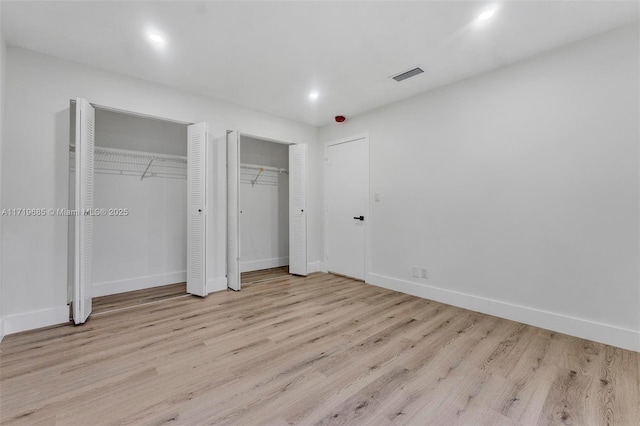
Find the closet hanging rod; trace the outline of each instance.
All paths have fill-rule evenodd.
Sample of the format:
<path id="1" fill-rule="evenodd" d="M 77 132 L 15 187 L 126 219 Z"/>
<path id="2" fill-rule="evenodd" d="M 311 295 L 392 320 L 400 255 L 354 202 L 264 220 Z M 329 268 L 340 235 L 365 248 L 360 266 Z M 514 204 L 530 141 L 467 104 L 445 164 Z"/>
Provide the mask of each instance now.
<path id="1" fill-rule="evenodd" d="M 251 170 L 266 171 L 273 171 L 281 173 L 288 173 L 288 169 L 274 167 L 249 164 L 241 163 L 240 166 L 243 169 Z"/>
<path id="2" fill-rule="evenodd" d="M 113 154 L 128 155 L 132 156 L 159 159 L 173 160 L 180 161 L 187 161 L 187 156 L 182 156 L 156 153 L 130 150 L 113 148 L 96 146 L 95 145 L 94 150 L 95 153 L 102 153 Z M 70 151 L 75 153 L 75 146 L 70 144 Z"/>
<path id="3" fill-rule="evenodd" d="M 167 169 L 185 170 L 186 166 L 184 162 L 175 161 L 171 160 L 154 158 L 154 162 L 153 167 L 158 166 Z M 120 165 L 124 162 L 118 160 L 114 160 L 99 158 L 98 157 L 95 161 L 97 164 L 98 162 L 104 166 L 114 165 Z M 149 163 L 133 163 L 134 166 L 144 166 Z M 171 165 L 172 162 L 178 165 Z"/>

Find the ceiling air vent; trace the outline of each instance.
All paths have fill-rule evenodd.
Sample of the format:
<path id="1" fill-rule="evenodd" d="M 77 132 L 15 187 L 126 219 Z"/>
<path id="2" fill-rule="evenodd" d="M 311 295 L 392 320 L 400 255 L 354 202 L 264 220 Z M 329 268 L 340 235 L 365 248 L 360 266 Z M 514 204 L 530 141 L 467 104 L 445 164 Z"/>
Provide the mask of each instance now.
<path id="1" fill-rule="evenodd" d="M 398 82 L 402 81 L 420 74 L 424 72 L 421 68 L 417 67 L 410 70 L 401 73 L 392 77 L 392 78 Z"/>

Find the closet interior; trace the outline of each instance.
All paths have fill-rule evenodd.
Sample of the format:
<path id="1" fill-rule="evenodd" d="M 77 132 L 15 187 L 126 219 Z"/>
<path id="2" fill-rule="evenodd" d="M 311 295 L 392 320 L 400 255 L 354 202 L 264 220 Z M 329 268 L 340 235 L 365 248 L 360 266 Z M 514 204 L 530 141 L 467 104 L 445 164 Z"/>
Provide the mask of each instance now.
<path id="1" fill-rule="evenodd" d="M 249 272 L 274 268 L 286 269 L 289 263 L 289 148 L 287 144 L 271 142 L 251 136 L 240 135 L 240 269 L 243 283 L 251 279 Z"/>
<path id="2" fill-rule="evenodd" d="M 95 113 L 94 183 L 93 193 L 95 210 L 107 213 L 95 216 L 92 242 L 93 260 L 92 271 L 93 275 L 92 296 L 97 297 L 162 286 L 172 285 L 172 295 L 177 289 L 186 294 L 186 289 L 175 284 L 186 282 L 187 256 L 187 124 L 96 108 Z M 70 169 L 71 167 L 70 194 L 74 193 L 74 147 L 71 147 Z"/>

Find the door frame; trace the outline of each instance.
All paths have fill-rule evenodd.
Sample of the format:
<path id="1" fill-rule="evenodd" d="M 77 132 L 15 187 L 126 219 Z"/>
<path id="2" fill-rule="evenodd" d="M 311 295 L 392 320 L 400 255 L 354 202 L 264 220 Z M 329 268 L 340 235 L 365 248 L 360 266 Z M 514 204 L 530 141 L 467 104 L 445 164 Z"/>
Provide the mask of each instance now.
<path id="1" fill-rule="evenodd" d="M 85 99 L 90 106 L 97 110 L 109 111 L 136 117 L 163 121 L 181 124 L 188 126 L 199 122 L 191 122 L 145 113 L 100 104 L 91 102 L 86 98 L 71 98 L 69 101 L 70 113 L 76 113 L 78 107 L 77 103 L 77 99 Z M 75 278 L 75 261 L 72 267 L 68 259 L 67 264 L 67 303 L 70 307 L 74 297 L 74 293 L 79 283 Z M 69 229 L 72 225 L 67 222 L 67 257 L 76 256 L 70 250 L 71 245 L 69 240 L 71 236 Z M 70 129 L 70 136 L 69 140 L 70 144 L 74 140 L 77 129 Z M 207 130 L 205 137 L 205 144 L 210 144 L 208 129 L 208 123 L 205 122 Z M 70 192 L 67 192 L 67 204 L 70 208 L 74 207 L 69 204 L 71 197 Z M 216 268 L 215 262 L 211 264 L 212 271 Z M 74 231 L 73 239 L 79 238 Z M 187 161 L 189 161 L 189 152 L 187 152 Z M 70 310 L 70 318 L 74 311 Z M 207 234 L 205 232 L 205 242 L 207 238 Z M 70 167 L 70 163 L 67 168 L 67 172 Z M 208 167 L 215 167 L 212 164 Z M 187 250 L 190 248 L 187 243 Z M 78 189 L 74 185 L 74 190 Z M 75 123 L 77 127 L 79 123 Z"/>
<path id="2" fill-rule="evenodd" d="M 227 130 L 225 137 L 228 137 L 229 132 L 237 132 L 238 138 L 238 167 L 240 167 L 242 158 L 241 153 L 241 140 L 243 136 L 261 141 L 280 144 L 288 146 L 302 144 L 304 143 L 289 142 L 282 140 L 254 134 L 241 131 L 242 130 Z M 241 238 L 238 234 L 237 242 L 239 257 L 242 258 L 242 253 Z M 241 195 L 241 187 L 239 179 L 238 181 L 238 192 L 237 197 L 238 203 L 240 203 Z M 226 245 L 225 256 L 225 265 L 227 265 L 229 256 L 228 245 Z M 240 232 L 241 227 L 242 215 L 238 214 L 238 228 Z M 240 284 L 239 289 L 242 289 L 241 276 L 241 268 L 239 265 L 238 270 Z M 306 247 L 308 252 L 308 225 L 307 227 Z M 287 212 L 289 216 L 289 224 L 291 220 L 291 214 L 289 209 Z M 289 256 L 291 256 L 291 245 L 289 242 Z M 228 220 L 228 213 L 225 217 L 225 224 Z M 228 176 L 228 172 L 225 172 L 225 181 Z M 225 187 L 228 192 L 228 187 L 225 182 Z M 308 167 L 307 169 L 307 183 L 308 181 Z M 225 144 L 225 152 L 228 150 Z M 228 163 L 225 168 L 228 170 Z M 228 266 L 225 270 L 228 271 Z"/>
<path id="3" fill-rule="evenodd" d="M 367 183 L 367 200 L 364 213 L 365 217 L 364 226 L 364 280 L 366 283 L 370 282 L 371 260 L 371 231 L 372 227 L 371 206 L 371 165 L 370 142 L 369 133 L 367 132 L 336 140 L 330 141 L 324 143 L 323 161 L 323 206 L 322 210 L 323 218 L 323 242 L 324 240 L 323 255 L 324 271 L 328 272 L 328 250 L 329 243 L 328 203 L 328 175 L 327 171 L 328 159 L 328 150 L 330 146 L 353 142 L 364 139 L 367 146 L 367 159 L 368 173 L 366 177 Z"/>

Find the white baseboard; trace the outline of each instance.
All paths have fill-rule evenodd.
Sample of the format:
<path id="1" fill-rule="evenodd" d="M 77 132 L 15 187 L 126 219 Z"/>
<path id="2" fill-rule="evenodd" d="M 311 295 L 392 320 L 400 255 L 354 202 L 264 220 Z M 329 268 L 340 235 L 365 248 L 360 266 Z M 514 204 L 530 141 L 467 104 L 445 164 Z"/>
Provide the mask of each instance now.
<path id="1" fill-rule="evenodd" d="M 5 334 L 4 329 L 4 318 L 1 318 L 0 316 L 0 343 L 3 339 Z"/>
<path id="2" fill-rule="evenodd" d="M 65 305 L 41 310 L 6 316 L 3 318 L 4 324 L 4 334 L 8 335 L 20 332 L 69 322 L 69 307 Z"/>
<path id="3" fill-rule="evenodd" d="M 154 287 L 176 283 L 186 282 L 186 271 L 177 271 L 177 272 L 132 278 L 130 279 L 98 283 L 94 283 L 92 290 L 93 290 L 93 297 L 96 297 L 119 293 L 144 289 Z"/>
<path id="4" fill-rule="evenodd" d="M 319 272 L 327 272 L 326 269 L 325 262 L 319 261 L 315 261 L 317 262 L 312 262 L 308 263 L 308 273 Z"/>
<path id="5" fill-rule="evenodd" d="M 622 328 L 606 324 L 523 306 L 426 285 L 370 273 L 365 281 L 370 284 L 467 309 L 523 323 L 558 332 L 626 349 L 640 352 L 640 331 Z"/>
<path id="6" fill-rule="evenodd" d="M 227 289 L 227 278 L 225 277 L 217 277 L 219 278 L 215 278 L 207 280 L 207 293 L 210 293 L 225 290 Z"/>
<path id="7" fill-rule="evenodd" d="M 240 263 L 240 267 L 241 273 L 244 272 L 254 271 L 285 266 L 289 264 L 289 257 L 282 257 L 278 258 L 275 258 L 259 260 L 242 262 Z"/>

